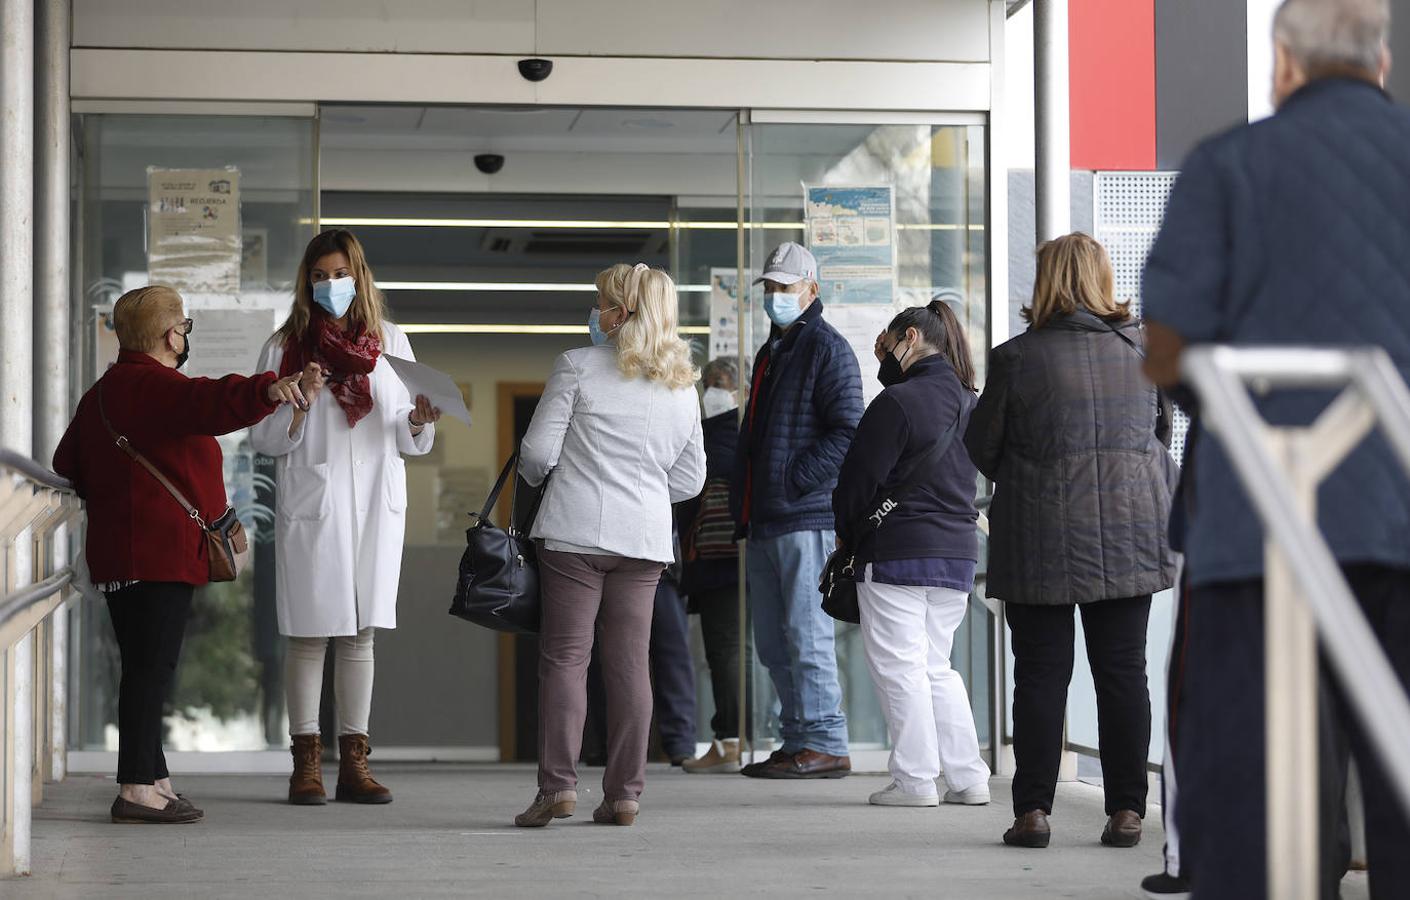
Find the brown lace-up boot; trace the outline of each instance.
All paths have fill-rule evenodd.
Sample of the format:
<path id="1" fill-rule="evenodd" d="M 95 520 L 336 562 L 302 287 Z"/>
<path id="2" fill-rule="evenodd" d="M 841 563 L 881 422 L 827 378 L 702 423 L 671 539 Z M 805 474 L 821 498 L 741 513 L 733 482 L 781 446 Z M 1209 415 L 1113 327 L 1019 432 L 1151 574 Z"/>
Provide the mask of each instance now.
<path id="1" fill-rule="evenodd" d="M 393 798 L 391 792 L 372 777 L 367 761 L 371 751 L 367 734 L 352 734 L 339 737 L 340 763 L 338 782 L 335 797 L 337 801 L 370 804 L 383 804 L 392 802 Z"/>
<path id="2" fill-rule="evenodd" d="M 292 735 L 293 772 L 290 778 L 288 799 L 291 804 L 300 805 L 324 805 L 327 801 L 321 775 L 322 745 L 320 735 L 316 734 Z"/>

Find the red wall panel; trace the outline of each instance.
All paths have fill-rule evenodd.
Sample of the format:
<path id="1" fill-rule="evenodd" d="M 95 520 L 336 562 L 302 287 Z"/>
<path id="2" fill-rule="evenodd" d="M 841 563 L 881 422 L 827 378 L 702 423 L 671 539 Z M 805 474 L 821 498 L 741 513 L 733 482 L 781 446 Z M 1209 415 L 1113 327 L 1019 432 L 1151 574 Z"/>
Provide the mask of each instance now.
<path id="1" fill-rule="evenodd" d="M 1155 0 L 1069 0 L 1071 159 L 1073 169 L 1150 170 L 1156 166 Z"/>

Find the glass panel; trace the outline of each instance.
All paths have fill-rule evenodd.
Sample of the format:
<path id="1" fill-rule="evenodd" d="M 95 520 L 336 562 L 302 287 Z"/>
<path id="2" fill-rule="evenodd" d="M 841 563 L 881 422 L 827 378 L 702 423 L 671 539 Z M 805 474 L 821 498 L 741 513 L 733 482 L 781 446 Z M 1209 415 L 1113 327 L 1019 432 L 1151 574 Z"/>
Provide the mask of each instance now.
<path id="1" fill-rule="evenodd" d="M 116 356 L 116 341 L 106 314 L 123 291 L 148 283 L 152 200 L 163 215 L 183 208 L 195 217 L 223 215 L 216 202 L 223 197 L 236 212 L 226 244 L 198 265 L 221 270 L 224 276 L 193 288 L 178 281 L 194 323 L 190 374 L 253 370 L 260 345 L 284 314 L 300 253 L 311 235 L 314 210 L 312 119 L 79 115 L 78 168 L 80 175 L 76 272 L 81 286 L 73 319 L 80 329 L 74 381 L 85 390 Z M 167 748 L 174 750 L 246 750 L 285 745 L 282 641 L 273 622 L 272 493 L 242 431 L 221 438 L 227 491 L 255 545 L 254 565 L 235 582 L 198 589 L 167 716 Z M 72 661 L 80 702 L 70 740 L 75 749 L 116 749 L 118 654 L 102 599 L 81 601 Z M 148 169 L 187 170 L 172 177 L 193 186 L 153 191 Z"/>
<path id="2" fill-rule="evenodd" d="M 835 261 L 820 263 L 825 316 L 851 341 L 861 367 L 866 400 L 879 392 L 872 341 L 897 310 L 944 296 L 965 326 L 981 379 L 988 346 L 985 217 L 984 129 L 979 126 L 890 125 L 886 126 L 768 124 L 748 127 L 748 260 L 752 278 L 771 249 L 784 240 L 803 242 Z M 836 653 L 850 742 L 854 751 L 887 747 L 886 728 L 866 666 L 858 628 L 836 625 Z M 981 742 L 989 742 L 991 620 L 977 599 L 957 634 L 951 661 L 969 688 Z M 889 193 L 893 212 L 888 216 L 879 201 L 861 209 L 854 221 L 819 222 L 810 234 L 805 228 L 805 192 L 810 188 L 859 188 L 884 188 L 870 197 L 873 202 Z M 755 751 L 766 751 L 780 739 L 777 698 L 768 673 L 753 652 L 752 727 Z M 838 244 L 869 250 L 889 237 L 894 240 L 894 280 L 870 296 L 866 276 L 878 273 L 836 268 L 848 262 Z M 770 334 L 761 289 L 752 287 L 742 300 L 743 344 L 752 355 Z M 811 196 L 811 201 L 846 205 L 852 201 L 836 190 Z M 874 254 L 862 252 L 858 261 L 876 265 Z M 815 206 L 814 215 L 829 211 Z"/>

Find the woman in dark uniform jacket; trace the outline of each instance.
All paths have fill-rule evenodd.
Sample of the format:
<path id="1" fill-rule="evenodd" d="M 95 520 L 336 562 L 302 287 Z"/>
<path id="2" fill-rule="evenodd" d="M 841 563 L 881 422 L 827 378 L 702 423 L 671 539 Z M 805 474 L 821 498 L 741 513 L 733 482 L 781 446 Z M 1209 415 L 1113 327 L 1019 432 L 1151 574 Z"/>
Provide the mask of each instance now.
<path id="1" fill-rule="evenodd" d="M 1014 745 L 1017 766 L 1013 787 L 1015 825 L 1005 835 L 1006 844 L 1030 847 L 1046 847 L 1061 750 L 1064 713 L 1074 659 L 1074 609 L 1080 610 L 1097 696 L 1099 737 L 1108 823 L 1101 840 L 1111 846 L 1133 846 L 1139 841 L 1147 791 L 1146 763 L 1150 736 L 1150 705 L 1146 679 L 1146 631 L 1152 593 L 1172 586 L 1175 564 L 1165 535 L 1176 468 L 1168 453 L 1170 414 L 1156 389 L 1142 377 L 1143 337 L 1139 321 L 1113 297 L 1114 274 L 1104 248 L 1087 234 L 1071 234 L 1041 246 L 1032 305 L 1022 311 L 1030 329 L 992 351 L 984 390 L 964 439 L 977 468 L 996 484 L 991 516 L 987 595 L 1004 601 L 1015 658 Z"/>
<path id="2" fill-rule="evenodd" d="M 194 588 L 208 583 L 209 563 L 203 530 L 158 480 L 116 445 L 103 418 L 185 496 L 208 524 L 227 509 L 221 450 L 214 436 L 251 426 L 288 401 L 306 405 L 316 376 L 305 371 L 280 380 L 271 372 L 251 377 L 189 378 L 177 371 L 188 358 L 192 320 L 184 317 L 182 297 L 170 287 L 152 286 L 128 292 L 115 303 L 113 318 L 120 349 L 117 361 L 84 396 L 54 455 L 54 471 L 72 481 L 87 507 L 86 558 L 92 580 L 105 592 L 120 651 L 118 794 L 110 812 L 114 823 L 176 824 L 194 821 L 203 814 L 173 790 L 161 747 L 163 707 L 175 670 Z"/>

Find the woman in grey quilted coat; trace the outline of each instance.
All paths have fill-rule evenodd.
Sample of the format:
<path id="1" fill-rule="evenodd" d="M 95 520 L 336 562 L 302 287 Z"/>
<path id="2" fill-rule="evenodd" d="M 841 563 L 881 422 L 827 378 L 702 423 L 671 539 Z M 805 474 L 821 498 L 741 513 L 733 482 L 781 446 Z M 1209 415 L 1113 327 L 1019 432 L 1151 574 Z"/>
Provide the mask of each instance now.
<path id="1" fill-rule="evenodd" d="M 1074 661 L 1074 609 L 1079 610 L 1097 695 L 1099 739 L 1108 821 L 1101 842 L 1126 848 L 1139 842 L 1147 794 L 1146 762 L 1151 728 L 1144 645 L 1152 593 L 1172 586 L 1175 564 L 1165 534 L 1176 470 L 1169 454 L 1170 408 L 1142 374 L 1143 336 L 1139 321 L 1114 296 L 1114 275 L 1104 248 L 1087 234 L 1071 234 L 1040 246 L 1033 301 L 1023 312 L 1029 330 L 992 351 L 984 390 L 966 431 L 965 443 L 978 470 L 996 483 L 991 519 L 987 595 L 1004 601 L 1015 656 L 1014 745 L 1017 766 L 1013 786 L 1015 824 L 1003 837 L 1010 846 L 1046 847 L 1060 757 L 1067 692 Z"/>

